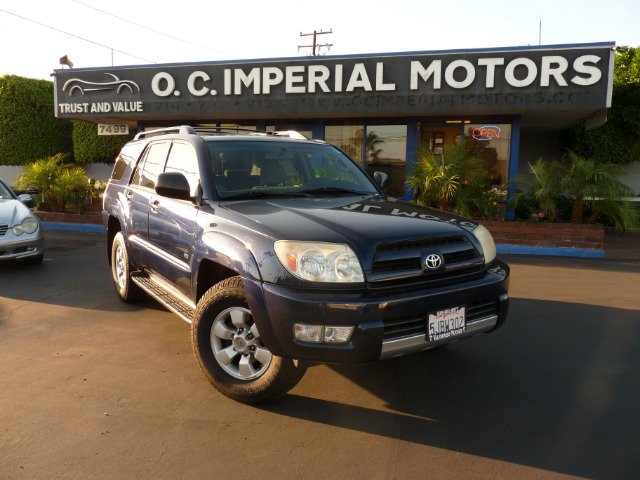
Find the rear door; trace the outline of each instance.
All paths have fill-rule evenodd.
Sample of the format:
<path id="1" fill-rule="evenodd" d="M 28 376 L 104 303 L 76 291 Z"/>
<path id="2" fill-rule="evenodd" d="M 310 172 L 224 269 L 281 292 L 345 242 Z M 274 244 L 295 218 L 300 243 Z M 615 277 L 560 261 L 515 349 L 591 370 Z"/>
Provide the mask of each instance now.
<path id="1" fill-rule="evenodd" d="M 146 267 L 148 260 L 148 252 L 151 246 L 149 242 L 149 207 L 154 191 L 158 175 L 164 166 L 171 143 L 167 141 L 152 142 L 148 147 L 134 174 L 131 182 L 125 192 L 125 200 L 129 209 L 129 223 L 127 227 L 129 251 L 130 260 L 136 265 Z"/>

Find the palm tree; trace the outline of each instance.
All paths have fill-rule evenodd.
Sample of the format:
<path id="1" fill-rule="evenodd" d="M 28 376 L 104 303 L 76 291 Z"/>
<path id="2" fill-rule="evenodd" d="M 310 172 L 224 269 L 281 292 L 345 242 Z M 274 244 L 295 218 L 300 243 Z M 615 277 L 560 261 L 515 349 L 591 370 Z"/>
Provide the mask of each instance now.
<path id="1" fill-rule="evenodd" d="M 442 154 L 435 154 L 425 145 L 421 145 L 417 153 L 417 160 L 408 178 L 408 185 L 414 190 L 417 203 L 423 205 L 438 205 L 441 209 L 454 211 L 466 215 L 471 215 L 477 212 L 484 214 L 487 207 L 487 200 L 483 194 L 487 187 L 487 176 L 481 159 L 462 146 L 447 146 Z"/>
<path id="2" fill-rule="evenodd" d="M 559 182 L 563 173 L 561 164 L 554 161 L 550 162 L 546 162 L 540 157 L 534 164 L 529 163 L 529 175 L 518 175 L 515 180 L 510 183 L 517 185 L 518 190 L 513 193 L 510 202 L 510 208 L 514 208 L 517 204 L 527 198 L 533 199 L 540 209 L 536 207 L 536 211 L 543 212 L 546 217 L 553 221 L 557 218 L 558 213 L 557 202 L 561 190 Z"/>
<path id="3" fill-rule="evenodd" d="M 81 167 L 77 166 L 72 167 L 63 163 L 66 154 L 59 153 L 49 157 L 37 160 L 26 167 L 16 180 L 16 185 L 22 188 L 34 189 L 40 193 L 52 208 L 61 211 L 65 210 L 67 202 L 77 193 L 86 188 L 88 179 Z"/>
<path id="4" fill-rule="evenodd" d="M 633 196 L 632 190 L 618 179 L 623 173 L 618 165 L 583 157 L 572 151 L 568 151 L 562 164 L 558 185 L 560 189 L 567 192 L 574 198 L 571 216 L 571 222 L 582 222 L 585 207 L 590 206 L 593 213 L 588 221 L 593 222 L 598 214 L 603 214 L 614 220 L 617 228 L 622 229 L 630 224 L 637 223 L 637 211 L 634 220 L 633 209 L 629 212 L 626 203 L 621 201 L 622 197 Z"/>

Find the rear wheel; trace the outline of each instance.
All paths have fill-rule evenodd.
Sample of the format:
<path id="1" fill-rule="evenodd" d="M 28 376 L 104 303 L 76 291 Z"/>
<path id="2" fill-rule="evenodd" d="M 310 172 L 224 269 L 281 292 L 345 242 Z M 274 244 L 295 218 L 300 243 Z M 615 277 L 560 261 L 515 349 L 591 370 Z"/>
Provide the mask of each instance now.
<path id="1" fill-rule="evenodd" d="M 116 290 L 120 298 L 125 302 L 134 302 L 139 300 L 143 297 L 144 293 L 131 279 L 131 268 L 124 238 L 122 232 L 118 232 L 114 238 L 112 246 L 112 257 L 111 262 L 113 278 Z"/>
<path id="2" fill-rule="evenodd" d="M 192 340 L 194 353 L 204 374 L 221 393 L 237 401 L 245 403 L 259 403 L 274 400 L 285 394 L 299 382 L 306 370 L 295 366 L 292 360 L 273 355 L 261 342 L 260 334 L 254 322 L 240 277 L 234 277 L 223 281 L 211 288 L 202 298 L 198 304 L 192 324 Z"/>

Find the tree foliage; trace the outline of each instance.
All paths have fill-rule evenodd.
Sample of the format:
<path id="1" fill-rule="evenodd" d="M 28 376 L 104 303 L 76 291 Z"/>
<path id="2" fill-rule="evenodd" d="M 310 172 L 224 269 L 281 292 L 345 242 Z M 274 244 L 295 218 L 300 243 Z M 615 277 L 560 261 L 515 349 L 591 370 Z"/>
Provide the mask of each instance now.
<path id="1" fill-rule="evenodd" d="M 59 152 L 71 154 L 73 148 L 71 141 L 71 122 L 54 118 L 54 104 L 53 83 L 45 80 L 30 79 L 13 75 L 0 76 L 0 165 L 23 165 L 33 162 L 37 159 L 54 155 Z"/>
<path id="2" fill-rule="evenodd" d="M 612 106 L 608 113 L 608 120 L 604 125 L 592 130 L 585 130 L 585 124 L 573 126 L 565 134 L 565 146 L 583 157 L 594 158 L 617 164 L 624 164 L 640 160 L 640 48 L 628 48 L 625 52 L 618 51 L 615 56 Z"/>

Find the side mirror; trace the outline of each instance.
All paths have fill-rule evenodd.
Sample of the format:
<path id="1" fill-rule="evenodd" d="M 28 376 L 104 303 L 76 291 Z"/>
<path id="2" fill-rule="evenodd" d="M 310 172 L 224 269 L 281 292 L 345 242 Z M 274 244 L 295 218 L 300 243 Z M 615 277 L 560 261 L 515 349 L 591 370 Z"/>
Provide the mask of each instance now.
<path id="1" fill-rule="evenodd" d="M 191 200 L 190 186 L 186 178 L 182 173 L 176 172 L 164 172 L 159 174 L 156 184 L 155 190 L 157 194 L 165 197 L 183 200 Z"/>
<path id="2" fill-rule="evenodd" d="M 379 187 L 383 187 L 386 182 L 388 178 L 388 174 L 379 171 L 375 171 L 373 175 L 374 178 Z"/>
<path id="3" fill-rule="evenodd" d="M 29 194 L 20 194 L 18 197 L 21 202 L 27 206 L 31 206 L 33 203 L 33 197 Z"/>

